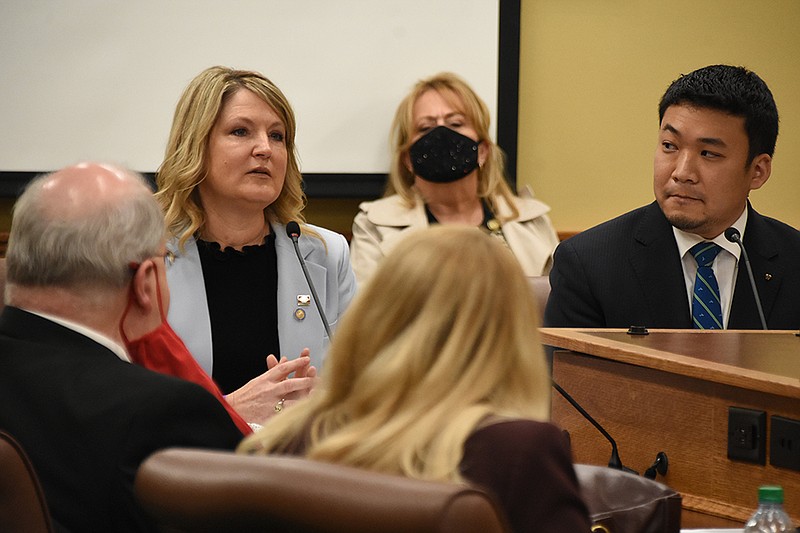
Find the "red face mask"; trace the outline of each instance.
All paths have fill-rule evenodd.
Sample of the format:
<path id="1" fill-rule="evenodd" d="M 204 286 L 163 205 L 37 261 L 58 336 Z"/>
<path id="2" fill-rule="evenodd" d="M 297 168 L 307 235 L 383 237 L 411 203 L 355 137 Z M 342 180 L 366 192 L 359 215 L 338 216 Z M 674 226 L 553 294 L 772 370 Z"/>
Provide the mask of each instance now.
<path id="1" fill-rule="evenodd" d="M 147 369 L 164 374 L 174 376 L 198 384 L 213 394 L 223 405 L 236 425 L 244 435 L 251 434 L 252 430 L 245 420 L 227 403 L 218 387 L 211 378 L 199 365 L 183 342 L 168 323 L 161 304 L 162 300 L 159 281 L 156 276 L 156 287 L 161 323 L 156 329 L 134 340 L 129 340 L 122 326 L 133 302 L 133 286 L 119 326 L 121 335 L 132 362 Z"/>

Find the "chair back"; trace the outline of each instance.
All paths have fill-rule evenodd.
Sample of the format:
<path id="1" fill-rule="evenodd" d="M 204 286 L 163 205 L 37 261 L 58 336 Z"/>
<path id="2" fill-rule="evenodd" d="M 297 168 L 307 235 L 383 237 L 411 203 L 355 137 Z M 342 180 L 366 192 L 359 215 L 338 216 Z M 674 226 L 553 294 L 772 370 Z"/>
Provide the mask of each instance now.
<path id="1" fill-rule="evenodd" d="M 680 494 L 669 487 L 653 480 L 611 468 L 582 464 L 576 464 L 575 468 L 584 500 L 588 507 L 593 526 L 592 531 L 606 533 L 680 533 L 681 508 L 682 502 Z"/>
<path id="2" fill-rule="evenodd" d="M 172 531 L 250 531 L 275 532 L 280 531 L 326 533 L 409 532 L 506 532 L 502 513 L 489 495 L 475 488 L 456 484 L 424 481 L 371 472 L 346 466 L 323 463 L 293 456 L 246 456 L 227 452 L 173 448 L 156 452 L 142 464 L 136 476 L 135 489 L 137 498 L 145 510 L 162 528 Z"/>
<path id="3" fill-rule="evenodd" d="M 533 295 L 538 305 L 539 317 L 539 321 L 541 326 L 545 310 L 551 287 L 550 288 L 549 276 L 528 276 L 528 281 Z"/>
<path id="4" fill-rule="evenodd" d="M 0 430 L 0 531 L 7 533 L 46 533 L 52 531 L 52 525 L 43 492 L 31 462 L 19 443 L 10 434 Z"/>

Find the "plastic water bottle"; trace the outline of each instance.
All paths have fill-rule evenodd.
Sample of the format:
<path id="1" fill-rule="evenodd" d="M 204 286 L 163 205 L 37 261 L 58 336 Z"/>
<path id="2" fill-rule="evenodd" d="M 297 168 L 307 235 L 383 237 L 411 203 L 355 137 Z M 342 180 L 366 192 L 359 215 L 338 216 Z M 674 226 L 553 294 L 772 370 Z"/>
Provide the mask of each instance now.
<path id="1" fill-rule="evenodd" d="M 756 511 L 747 522 L 744 528 L 744 533 L 764 533 L 787 532 L 795 532 L 795 528 L 792 521 L 783 508 L 783 489 L 779 486 L 761 486 L 758 492 L 758 507 Z"/>

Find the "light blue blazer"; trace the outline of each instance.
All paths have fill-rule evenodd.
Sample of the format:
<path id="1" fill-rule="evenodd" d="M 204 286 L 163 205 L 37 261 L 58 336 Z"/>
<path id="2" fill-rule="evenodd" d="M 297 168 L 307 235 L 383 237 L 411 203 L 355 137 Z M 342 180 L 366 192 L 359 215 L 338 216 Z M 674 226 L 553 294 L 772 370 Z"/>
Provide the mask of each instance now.
<path id="1" fill-rule="evenodd" d="M 272 222 L 272 228 L 276 235 L 275 242 L 277 258 L 278 279 L 277 302 L 279 340 L 282 356 L 295 359 L 304 347 L 310 348 L 312 363 L 320 372 L 329 341 L 318 311 L 313 301 L 306 305 L 301 304 L 311 293 L 290 238 L 286 234 L 285 226 Z M 166 272 L 171 296 L 168 321 L 206 372 L 212 376 L 213 366 L 211 328 L 201 264 L 196 240 L 187 241 L 183 254 L 178 250 L 177 239 L 168 242 L 168 249 L 175 254 L 175 259 Z M 348 243 L 342 235 L 320 227 L 310 225 L 325 241 L 328 251 L 319 239 L 303 234 L 299 239 L 299 247 L 332 331 L 356 292 L 356 282 L 350 263 Z"/>

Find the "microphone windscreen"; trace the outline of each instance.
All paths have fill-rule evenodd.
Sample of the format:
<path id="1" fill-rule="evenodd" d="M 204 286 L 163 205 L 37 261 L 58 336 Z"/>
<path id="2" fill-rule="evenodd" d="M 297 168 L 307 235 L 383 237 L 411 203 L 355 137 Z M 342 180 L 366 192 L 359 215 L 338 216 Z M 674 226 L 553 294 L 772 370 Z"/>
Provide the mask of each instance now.
<path id="1" fill-rule="evenodd" d="M 289 221 L 286 226 L 286 233 L 290 238 L 295 237 L 299 237 L 301 233 L 299 225 L 296 221 Z"/>
<path id="2" fill-rule="evenodd" d="M 740 240 L 740 233 L 737 229 L 733 227 L 728 227 L 724 232 L 726 239 L 730 241 L 735 243 Z"/>

